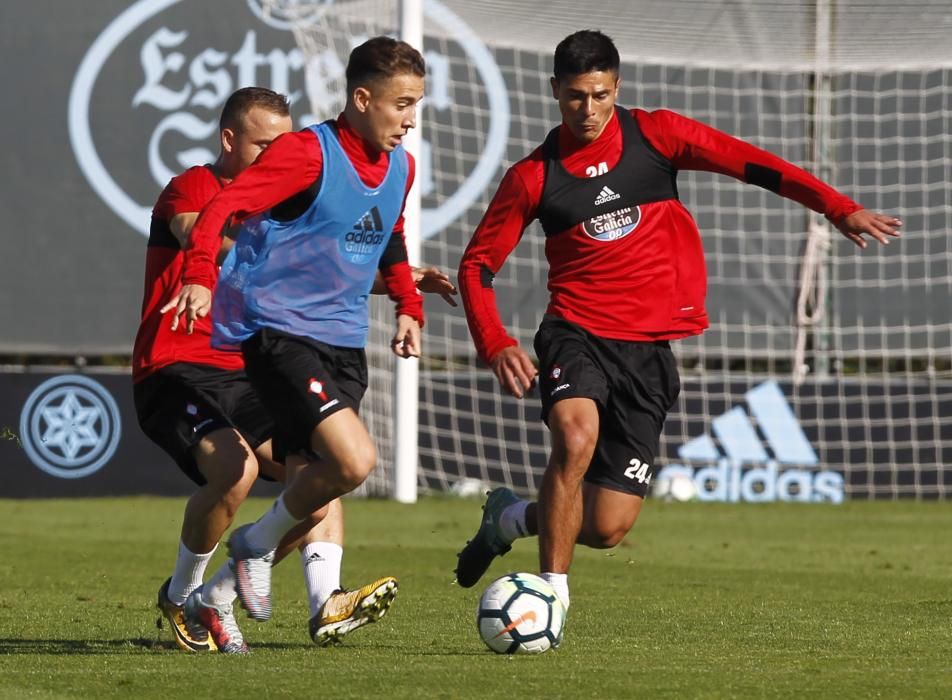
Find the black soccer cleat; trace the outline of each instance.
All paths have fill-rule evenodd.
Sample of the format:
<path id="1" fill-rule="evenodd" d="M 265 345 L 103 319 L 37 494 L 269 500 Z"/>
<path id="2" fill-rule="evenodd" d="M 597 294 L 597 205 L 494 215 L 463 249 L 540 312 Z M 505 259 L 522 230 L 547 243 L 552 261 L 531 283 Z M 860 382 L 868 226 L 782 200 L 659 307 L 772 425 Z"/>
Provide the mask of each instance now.
<path id="1" fill-rule="evenodd" d="M 494 559 L 511 551 L 511 543 L 503 538 L 499 529 L 499 519 L 505 509 L 520 500 L 510 489 L 502 487 L 490 491 L 483 509 L 483 515 L 479 529 L 476 534 L 457 555 L 456 581 L 461 587 L 468 588 L 474 586 L 488 569 Z"/>

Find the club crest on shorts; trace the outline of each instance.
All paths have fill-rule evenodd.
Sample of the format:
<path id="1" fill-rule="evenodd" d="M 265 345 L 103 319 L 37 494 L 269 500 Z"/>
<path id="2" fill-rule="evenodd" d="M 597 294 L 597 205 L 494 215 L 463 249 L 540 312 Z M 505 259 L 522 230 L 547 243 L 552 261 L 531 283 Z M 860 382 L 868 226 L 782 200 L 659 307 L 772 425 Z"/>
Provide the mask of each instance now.
<path id="1" fill-rule="evenodd" d="M 308 391 L 319 396 L 322 400 L 326 401 L 328 397 L 325 391 L 322 382 L 314 378 L 309 378 Z"/>
<path id="2" fill-rule="evenodd" d="M 322 413 L 331 408 L 339 403 L 339 399 L 335 398 L 331 400 L 326 392 L 323 383 L 314 377 L 308 379 L 308 392 L 317 395 L 324 403 L 319 410 Z"/>
<path id="3" fill-rule="evenodd" d="M 600 241 L 615 241 L 630 235 L 639 225 L 641 218 L 641 211 L 640 206 L 622 208 L 609 213 L 597 215 L 581 223 L 582 229 L 590 238 Z"/>
<path id="4" fill-rule="evenodd" d="M 553 380 L 557 380 L 560 376 L 562 372 L 561 368 L 557 365 L 551 369 L 550 375 Z"/>

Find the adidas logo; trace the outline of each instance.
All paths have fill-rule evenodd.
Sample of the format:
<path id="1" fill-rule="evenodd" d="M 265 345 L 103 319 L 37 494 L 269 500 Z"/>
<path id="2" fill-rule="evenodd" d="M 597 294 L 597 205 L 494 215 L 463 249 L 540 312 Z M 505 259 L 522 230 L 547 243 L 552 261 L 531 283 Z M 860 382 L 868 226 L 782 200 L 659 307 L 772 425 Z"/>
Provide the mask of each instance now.
<path id="1" fill-rule="evenodd" d="M 764 442 L 769 446 L 775 459 L 782 464 L 806 466 L 816 466 L 818 458 L 776 381 L 768 381 L 747 392 L 744 397 L 766 440 L 761 441 L 753 424 L 742 407 L 734 407 L 722 415 L 712 420 L 712 429 L 724 451 L 722 455 L 710 436 L 704 435 L 690 441 L 679 448 L 678 455 L 683 459 L 695 461 L 715 461 L 725 456 L 733 463 L 766 463 L 770 458 L 765 448 Z"/>
<path id="2" fill-rule="evenodd" d="M 378 243 L 382 240 L 383 228 L 383 222 L 378 208 L 375 206 L 363 214 L 354 224 L 351 231 L 346 234 L 345 240 L 350 243 L 365 244 L 371 244 Z"/>
<path id="3" fill-rule="evenodd" d="M 352 262 L 361 264 L 369 261 L 377 256 L 387 235 L 384 229 L 381 213 L 375 205 L 363 214 L 354 224 L 351 230 L 347 232 L 341 244 L 342 252 L 348 256 Z"/>
<path id="4" fill-rule="evenodd" d="M 317 552 L 312 552 L 308 557 L 305 562 L 305 566 L 312 563 L 317 562 L 322 562 L 326 560 Z"/>
<path id="5" fill-rule="evenodd" d="M 608 187 L 604 185 L 594 202 L 597 207 L 606 203 L 620 198 L 621 196 Z"/>
<path id="6" fill-rule="evenodd" d="M 687 464 L 671 464 L 663 470 L 668 477 L 683 473 L 695 481 L 700 501 L 823 501 L 839 503 L 843 500 L 843 475 L 835 471 L 808 469 L 819 465 L 819 459 L 777 382 L 771 379 L 746 392 L 745 399 L 750 414 L 738 405 L 710 421 L 713 435 L 705 434 L 690 440 L 677 449 L 678 457 L 686 463 L 705 465 L 695 469 Z"/>
<path id="7" fill-rule="evenodd" d="M 382 231 L 383 229 L 380 213 L 376 205 L 363 214 L 353 227 L 355 231 L 369 232 L 370 231 Z"/>

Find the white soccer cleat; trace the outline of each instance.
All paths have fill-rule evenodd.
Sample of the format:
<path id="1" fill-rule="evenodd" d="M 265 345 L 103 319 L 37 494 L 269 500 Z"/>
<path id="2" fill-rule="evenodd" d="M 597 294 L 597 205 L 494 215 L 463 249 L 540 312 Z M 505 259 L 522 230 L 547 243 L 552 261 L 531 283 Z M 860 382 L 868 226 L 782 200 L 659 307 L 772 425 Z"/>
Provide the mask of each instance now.
<path id="1" fill-rule="evenodd" d="M 246 534 L 251 525 L 245 525 L 232 532 L 228 544 L 232 567 L 236 577 L 237 592 L 242 605 L 253 620 L 264 621 L 270 619 L 272 610 L 271 593 L 271 572 L 274 555 L 274 550 L 253 550 L 247 543 Z"/>
<path id="2" fill-rule="evenodd" d="M 202 628 L 214 642 L 220 653 L 233 654 L 245 654 L 250 652 L 244 640 L 233 613 L 233 606 L 229 604 L 217 606 L 207 604 L 201 596 L 201 587 L 192 592 L 187 599 L 184 608 L 184 619 L 190 629 Z"/>

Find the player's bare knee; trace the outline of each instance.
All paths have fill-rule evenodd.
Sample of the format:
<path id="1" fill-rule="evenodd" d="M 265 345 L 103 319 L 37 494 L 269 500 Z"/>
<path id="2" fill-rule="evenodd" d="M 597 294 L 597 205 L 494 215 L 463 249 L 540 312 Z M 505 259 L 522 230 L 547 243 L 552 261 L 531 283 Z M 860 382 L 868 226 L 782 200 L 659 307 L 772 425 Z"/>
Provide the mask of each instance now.
<path id="1" fill-rule="evenodd" d="M 200 452 L 195 456 L 200 471 L 206 480 L 208 489 L 216 493 L 221 499 L 234 497 L 242 500 L 246 497 L 258 475 L 256 462 L 253 456 L 232 450 L 223 450 L 215 452 Z"/>
<path id="2" fill-rule="evenodd" d="M 207 488 L 214 492 L 217 498 L 227 510 L 233 514 L 247 497 L 257 477 L 257 472 L 253 463 L 233 463 L 215 470 L 209 470 L 206 477 L 208 481 Z"/>
<path id="3" fill-rule="evenodd" d="M 563 421 L 552 431 L 558 435 L 557 447 L 564 455 L 567 462 L 581 461 L 587 464 L 594 450 L 598 437 L 598 426 L 584 421 Z"/>
<path id="4" fill-rule="evenodd" d="M 349 490 L 356 488 L 363 483 L 375 467 L 377 459 L 377 452 L 374 445 L 370 440 L 354 446 L 353 450 L 340 462 L 340 475 L 343 486 Z"/>

